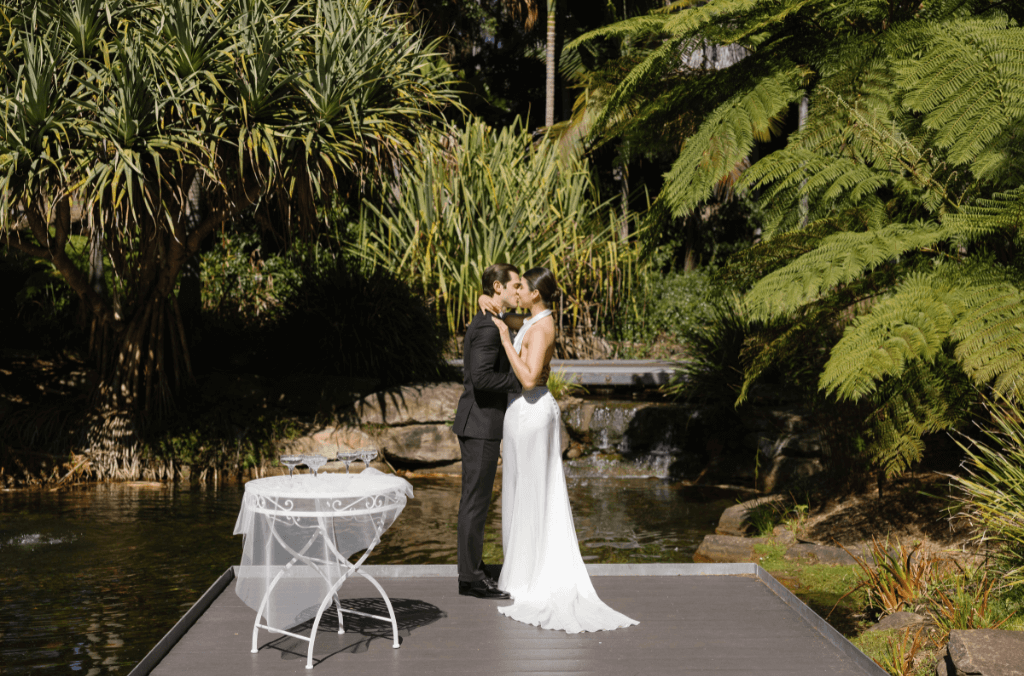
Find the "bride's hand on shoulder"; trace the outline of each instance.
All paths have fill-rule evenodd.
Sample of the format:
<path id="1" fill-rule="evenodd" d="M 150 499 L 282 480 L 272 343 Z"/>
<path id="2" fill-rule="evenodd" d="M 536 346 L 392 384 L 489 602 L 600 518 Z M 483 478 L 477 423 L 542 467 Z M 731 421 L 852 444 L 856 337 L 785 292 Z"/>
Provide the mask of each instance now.
<path id="1" fill-rule="evenodd" d="M 500 301 L 496 297 L 483 294 L 478 298 L 478 304 L 481 310 L 485 312 L 489 312 L 495 315 L 501 314 L 503 308 Z"/>
<path id="2" fill-rule="evenodd" d="M 492 316 L 491 319 L 497 327 L 499 331 L 501 338 L 502 342 L 511 342 L 509 331 L 509 327 L 505 323 L 505 322 L 497 318 Z"/>

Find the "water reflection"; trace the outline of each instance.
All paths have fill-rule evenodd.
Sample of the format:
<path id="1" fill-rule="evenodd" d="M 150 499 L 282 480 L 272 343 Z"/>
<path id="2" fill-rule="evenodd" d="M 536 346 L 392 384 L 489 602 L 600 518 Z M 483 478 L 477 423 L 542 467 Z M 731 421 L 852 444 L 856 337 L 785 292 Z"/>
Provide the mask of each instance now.
<path id="1" fill-rule="evenodd" d="M 229 566 L 239 563 L 242 539 L 231 535 L 243 492 L 240 486 L 223 486 L 219 490 L 146 485 L 105 485 L 67 493 L 29 492 L 0 493 L 0 664 L 4 674 L 126 673 L 148 652 L 202 593 Z M 582 550 L 588 561 L 626 562 L 689 561 L 704 534 L 711 531 L 722 509 L 736 501 L 733 494 L 644 479 L 611 479 L 569 472 L 569 491 Z M 460 485 L 457 479 L 413 478 L 416 496 L 370 558 L 370 563 L 456 563 L 456 510 Z M 489 525 L 487 562 L 500 561 L 500 496 L 496 494 Z"/>

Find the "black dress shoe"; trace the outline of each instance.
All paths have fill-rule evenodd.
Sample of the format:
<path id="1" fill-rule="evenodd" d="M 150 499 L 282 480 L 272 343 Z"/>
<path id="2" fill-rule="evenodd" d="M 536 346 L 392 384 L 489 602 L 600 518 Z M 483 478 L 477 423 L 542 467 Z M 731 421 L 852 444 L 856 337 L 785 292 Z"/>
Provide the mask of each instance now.
<path id="1" fill-rule="evenodd" d="M 499 589 L 493 581 L 486 577 L 480 580 L 469 582 L 459 581 L 459 594 L 461 595 L 487 599 L 502 599 L 506 600 L 511 598 L 509 594 Z"/>

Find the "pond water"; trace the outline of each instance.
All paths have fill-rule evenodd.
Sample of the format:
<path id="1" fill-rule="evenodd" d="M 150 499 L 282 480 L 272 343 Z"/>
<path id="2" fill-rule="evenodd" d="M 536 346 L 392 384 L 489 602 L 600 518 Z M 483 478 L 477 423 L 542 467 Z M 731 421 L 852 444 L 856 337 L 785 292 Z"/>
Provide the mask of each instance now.
<path id="1" fill-rule="evenodd" d="M 241 485 L 202 489 L 185 486 L 114 484 L 66 492 L 0 492 L 0 671 L 4 674 L 127 674 L 227 567 L 240 562 L 242 539 L 231 534 L 241 501 Z M 652 479 L 603 477 L 583 466 L 569 469 L 570 496 L 583 555 L 591 562 L 688 562 L 704 535 L 712 531 L 722 510 L 737 501 L 738 493 L 726 489 L 700 488 Z M 456 478 L 413 478 L 415 497 L 369 558 L 369 563 L 456 563 L 456 517 L 460 483 Z M 485 561 L 500 562 L 500 497 L 491 512 Z"/>

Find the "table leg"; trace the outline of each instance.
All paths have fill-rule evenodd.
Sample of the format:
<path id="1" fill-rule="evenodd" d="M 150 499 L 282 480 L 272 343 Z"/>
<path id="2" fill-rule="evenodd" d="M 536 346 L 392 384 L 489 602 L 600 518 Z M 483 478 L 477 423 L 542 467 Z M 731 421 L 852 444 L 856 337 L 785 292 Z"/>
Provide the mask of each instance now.
<path id="1" fill-rule="evenodd" d="M 270 518 L 270 529 L 272 537 L 293 557 L 274 578 L 265 593 L 254 623 L 251 652 L 258 653 L 258 631 L 261 626 L 260 621 L 268 605 L 272 591 L 288 570 L 299 560 L 312 567 L 330 584 L 330 580 L 315 564 L 312 559 L 304 556 L 317 537 L 320 533 L 314 533 L 300 551 L 296 552 L 279 536 L 276 530 L 276 519 Z M 265 627 L 269 631 L 273 631 L 269 625 L 269 614 Z M 276 630 L 280 633 L 291 635 L 287 632 Z M 334 599 L 337 603 L 337 595 Z"/>

